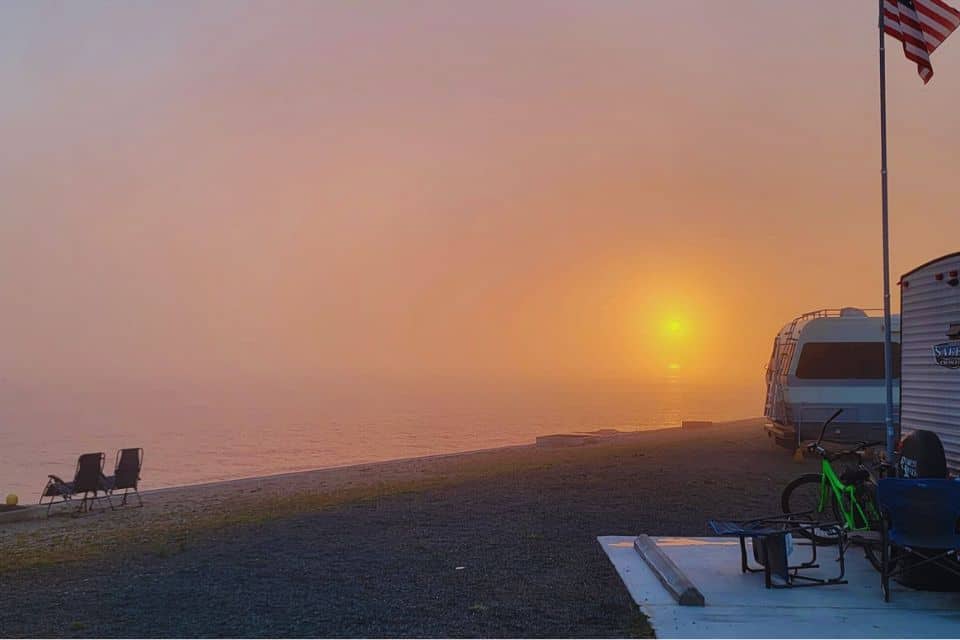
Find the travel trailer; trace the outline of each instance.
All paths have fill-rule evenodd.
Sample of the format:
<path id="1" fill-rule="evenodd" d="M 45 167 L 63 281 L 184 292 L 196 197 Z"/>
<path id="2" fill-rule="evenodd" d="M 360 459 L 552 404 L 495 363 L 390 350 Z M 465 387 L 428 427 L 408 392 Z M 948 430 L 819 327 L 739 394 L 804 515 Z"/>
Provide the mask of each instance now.
<path id="1" fill-rule="evenodd" d="M 926 263 L 903 275 L 900 280 L 902 325 L 903 359 L 901 386 L 903 431 L 928 430 L 937 434 L 943 444 L 949 470 L 960 472 L 960 285 L 960 251 Z"/>
<path id="2" fill-rule="evenodd" d="M 824 438 L 838 442 L 881 441 L 885 440 L 885 397 L 883 348 L 884 332 L 882 316 L 870 315 L 863 309 L 849 307 L 840 309 L 823 309 L 801 315 L 785 325 L 776 336 L 766 372 L 765 430 L 780 444 L 787 447 L 798 447 L 804 441 L 816 439 L 820 424 L 838 409 L 844 410 L 831 425 Z M 900 356 L 899 315 L 892 318 L 894 385 L 894 418 L 896 422 L 899 400 L 897 386 Z"/>

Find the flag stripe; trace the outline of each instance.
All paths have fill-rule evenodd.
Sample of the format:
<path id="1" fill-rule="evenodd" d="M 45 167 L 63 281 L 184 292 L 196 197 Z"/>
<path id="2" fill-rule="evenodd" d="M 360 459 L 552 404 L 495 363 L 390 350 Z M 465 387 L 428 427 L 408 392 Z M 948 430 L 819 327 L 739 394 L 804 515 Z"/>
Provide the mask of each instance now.
<path id="1" fill-rule="evenodd" d="M 918 72 L 925 84 L 934 76 L 930 56 L 960 24 L 960 13 L 941 0 L 884 0 L 883 7 L 884 32 L 901 41 L 907 59 L 917 64 Z"/>
<path id="2" fill-rule="evenodd" d="M 960 13 L 956 10 L 940 0 L 917 0 L 916 6 L 922 10 L 930 12 L 931 15 L 936 15 L 942 18 L 945 22 L 945 26 L 954 29 L 960 25 Z"/>
<path id="3" fill-rule="evenodd" d="M 922 23 L 926 25 L 931 29 L 935 29 L 942 34 L 947 35 L 951 31 L 957 27 L 956 23 L 938 14 L 934 11 L 924 5 L 918 5 L 917 10 Z"/>
<path id="4" fill-rule="evenodd" d="M 916 14 L 912 16 L 901 12 L 899 16 L 899 21 L 902 29 L 910 33 L 920 40 L 924 40 L 924 33 L 930 32 L 929 28 L 925 29 L 922 21 L 915 20 Z M 937 47 L 945 36 L 950 34 L 949 33 L 937 38 L 935 43 L 931 42 L 932 47 L 926 47 L 931 52 Z"/>

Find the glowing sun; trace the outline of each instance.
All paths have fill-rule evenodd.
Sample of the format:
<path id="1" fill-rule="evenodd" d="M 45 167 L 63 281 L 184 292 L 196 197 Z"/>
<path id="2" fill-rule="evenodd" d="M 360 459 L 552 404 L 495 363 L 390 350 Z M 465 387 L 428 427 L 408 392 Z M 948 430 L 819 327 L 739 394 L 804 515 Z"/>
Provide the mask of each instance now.
<path id="1" fill-rule="evenodd" d="M 679 318 L 673 317 L 665 320 L 662 325 L 662 332 L 667 337 L 678 337 L 683 335 L 685 327 L 682 321 Z"/>

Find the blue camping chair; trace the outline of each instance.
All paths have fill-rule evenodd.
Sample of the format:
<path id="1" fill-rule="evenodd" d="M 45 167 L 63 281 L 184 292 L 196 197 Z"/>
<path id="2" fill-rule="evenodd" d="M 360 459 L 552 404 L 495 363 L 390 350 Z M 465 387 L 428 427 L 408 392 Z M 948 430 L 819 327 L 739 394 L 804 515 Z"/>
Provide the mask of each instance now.
<path id="1" fill-rule="evenodd" d="M 882 530 L 882 556 L 881 575 L 885 602 L 890 600 L 889 579 L 901 574 L 906 568 L 906 562 L 894 562 L 893 551 L 897 550 L 901 559 L 906 555 L 916 556 L 920 560 L 910 565 L 911 570 L 925 564 L 934 564 L 960 578 L 960 566 L 957 562 L 957 554 L 960 549 L 960 482 L 946 479 L 933 478 L 925 479 L 886 478 L 879 480 L 877 498 L 884 520 Z"/>

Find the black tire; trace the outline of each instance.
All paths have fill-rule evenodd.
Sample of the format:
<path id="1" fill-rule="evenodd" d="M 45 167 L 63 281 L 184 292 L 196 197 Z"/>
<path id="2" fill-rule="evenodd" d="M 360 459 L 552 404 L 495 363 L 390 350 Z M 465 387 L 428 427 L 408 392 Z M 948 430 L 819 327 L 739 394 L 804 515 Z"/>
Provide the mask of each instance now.
<path id="1" fill-rule="evenodd" d="M 882 572 L 882 564 L 880 543 L 878 542 L 874 544 L 871 543 L 863 544 L 862 548 L 863 548 L 865 557 L 877 572 Z M 892 567 L 895 566 L 895 562 L 891 562 Z"/>
<path id="2" fill-rule="evenodd" d="M 816 512 L 819 505 L 821 478 L 820 474 L 806 474 L 790 482 L 783 491 L 781 498 L 781 507 L 784 514 L 811 512 L 811 517 L 814 521 L 835 524 L 842 521 L 832 492 L 828 492 L 827 503 L 822 512 Z M 819 544 L 837 544 L 840 534 L 829 534 L 815 528 L 813 533 L 801 534 Z"/>
<path id="3" fill-rule="evenodd" d="M 872 531 L 880 531 L 881 523 L 879 519 L 879 513 L 877 505 L 877 485 L 871 480 L 865 480 L 861 485 L 857 487 L 856 494 L 858 502 L 864 510 L 869 521 L 865 523 L 868 529 Z"/>
<path id="4" fill-rule="evenodd" d="M 883 572 L 882 561 L 882 539 L 872 539 L 862 545 L 865 557 L 874 568 L 876 570 L 881 573 Z M 896 569 L 898 565 L 899 555 L 896 548 L 889 548 L 890 555 L 888 559 L 889 565 L 889 570 L 892 571 Z M 882 518 L 877 525 L 877 530 L 887 525 Z"/>
<path id="5" fill-rule="evenodd" d="M 872 544 L 866 544 L 862 545 L 865 557 L 875 570 L 882 573 L 882 553 L 881 544 L 879 541 Z M 898 567 L 899 561 L 899 556 L 898 549 L 892 548 L 890 551 L 889 565 L 890 563 L 890 571 L 894 571 Z"/>

